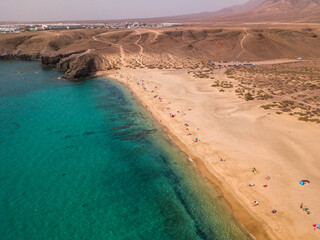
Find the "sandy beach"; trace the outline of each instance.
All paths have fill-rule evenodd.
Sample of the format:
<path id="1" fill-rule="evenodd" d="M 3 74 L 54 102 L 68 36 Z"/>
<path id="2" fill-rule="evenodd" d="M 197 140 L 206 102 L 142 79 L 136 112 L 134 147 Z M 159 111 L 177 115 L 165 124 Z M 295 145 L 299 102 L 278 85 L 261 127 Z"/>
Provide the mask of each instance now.
<path id="1" fill-rule="evenodd" d="M 5 185 L 2 192 L 4 216 L 9 219 L 1 224 L 4 238 L 46 239 L 53 236 L 62 240 L 74 235 L 82 239 L 125 239 L 139 238 L 154 239 L 240 239 L 242 234 L 240 226 L 255 240 L 320 240 L 320 0 L 258 0 L 200 1 L 83 1 L 78 5 L 66 0 L 62 8 L 56 2 L 43 0 L 36 4 L 13 0 L 0 4 L 3 13 L 0 17 L 0 75 L 4 114 L 2 128 L 5 134 L 0 144 L 3 154 L 1 182 Z M 191 202 L 189 211 L 184 202 L 171 170 L 163 171 L 165 164 L 180 160 L 172 151 L 172 159 L 156 155 L 152 159 L 159 162 L 160 178 L 152 187 L 166 181 L 158 192 L 167 197 L 167 189 L 172 189 L 172 204 L 178 203 L 176 212 L 150 187 L 141 180 L 140 189 L 150 189 L 150 196 L 141 191 L 130 193 L 139 187 L 129 173 L 139 170 L 137 179 L 154 179 L 154 165 L 148 165 L 150 154 L 142 155 L 135 148 L 121 148 L 117 141 L 104 142 L 106 136 L 113 136 L 126 147 L 126 141 L 144 139 L 150 133 L 150 143 L 156 143 L 166 133 L 171 141 L 164 137 L 162 149 L 169 150 L 170 146 L 181 155 L 182 164 L 176 163 L 177 171 L 186 170 L 183 177 L 193 190 L 203 190 L 194 183 L 204 183 L 208 190 L 185 195 Z M 123 102 L 117 101 L 124 92 L 119 89 L 119 95 L 111 95 L 109 81 L 121 83 L 160 125 L 150 129 L 135 126 L 136 116 L 131 119 L 124 113 L 120 120 Z M 88 81 L 88 87 L 79 88 L 80 84 L 68 85 L 66 81 L 82 81 L 98 77 L 107 80 L 100 96 L 100 88 Z M 216 201 L 221 198 L 223 214 L 213 214 Z M 104 160 L 119 155 L 124 162 L 112 161 L 114 168 Z M 37 61 L 37 66 L 24 62 L 10 63 L 15 60 Z M 196 199 L 204 200 L 211 191 L 202 208 Z M 98 183 L 98 170 L 102 171 L 102 180 Z M 52 209 L 45 206 L 51 196 Z M 112 114 L 106 119 L 110 109 L 117 106 Z M 142 147 L 155 154 L 148 144 Z M 136 158 L 140 160 L 123 167 Z M 62 176 L 61 187 L 56 183 Z M 129 195 L 121 188 L 126 185 Z M 42 174 L 43 168 L 51 171 Z M 127 113 L 136 109 L 128 107 Z M 111 175 L 104 174 L 105 167 Z M 54 76 L 56 69 L 61 76 Z M 47 182 L 49 187 L 40 188 Z M 207 219 L 206 212 L 213 216 Z M 78 196 L 74 192 L 82 189 Z"/>
<path id="2" fill-rule="evenodd" d="M 320 179 L 319 175 L 320 169 L 319 153 L 320 139 L 320 128 L 318 124 L 303 122 L 286 115 L 278 115 L 260 108 L 256 102 L 247 102 L 237 97 L 233 91 L 229 90 L 223 93 L 211 87 L 212 79 L 197 79 L 192 77 L 184 70 L 123 69 L 118 72 L 114 71 L 100 72 L 99 75 L 114 79 L 125 85 L 141 103 L 166 130 L 176 144 L 189 155 L 190 159 L 203 176 L 219 189 L 229 203 L 236 218 L 252 235 L 256 239 L 320 239 L 320 231 L 314 231 L 312 225 L 320 221 Z M 228 80 L 223 70 L 215 70 L 215 79 Z M 305 178 L 312 183 L 303 186 L 298 183 Z M 299 207 L 302 202 L 310 210 L 310 214 Z M 258 206 L 252 206 L 254 201 L 260 202 Z M 256 173 L 252 172 L 250 168 L 256 168 Z M 251 188 L 249 184 L 256 185 Z M 276 213 L 271 212 L 275 209 Z"/>

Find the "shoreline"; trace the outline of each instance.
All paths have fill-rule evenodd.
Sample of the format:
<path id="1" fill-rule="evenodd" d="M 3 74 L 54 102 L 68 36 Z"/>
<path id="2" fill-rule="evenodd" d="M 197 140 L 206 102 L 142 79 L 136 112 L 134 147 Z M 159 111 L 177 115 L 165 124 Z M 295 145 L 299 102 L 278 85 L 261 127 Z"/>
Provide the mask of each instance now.
<path id="1" fill-rule="evenodd" d="M 185 70 L 141 70 L 123 69 L 118 72 L 106 72 L 98 73 L 98 76 L 106 77 L 120 83 L 128 89 L 135 98 L 161 126 L 172 140 L 193 162 L 197 171 L 223 196 L 235 219 L 253 239 L 285 239 L 300 239 L 303 235 L 303 239 L 317 239 L 315 231 L 310 231 L 306 223 L 302 230 L 297 228 L 295 224 L 300 224 L 301 219 L 311 225 L 312 220 L 304 215 L 298 215 L 300 210 L 298 206 L 294 213 L 288 216 L 291 210 L 301 202 L 308 201 L 303 199 L 304 193 L 300 193 L 295 202 L 288 204 L 291 193 L 295 194 L 296 188 L 293 192 L 284 184 L 291 185 L 285 172 L 287 167 L 286 162 L 279 168 L 277 156 L 274 152 L 268 153 L 268 148 L 278 146 L 272 142 L 272 131 L 271 138 L 261 143 L 248 139 L 244 139 L 243 144 L 234 145 L 234 139 L 224 138 L 239 134 L 239 140 L 242 136 L 242 130 L 247 135 L 246 129 L 234 129 L 229 132 L 230 123 L 225 123 L 231 116 L 221 118 L 210 113 L 198 111 L 197 106 L 206 106 L 208 99 L 217 101 L 217 113 L 224 112 L 224 108 L 232 108 L 232 113 L 237 119 L 234 123 L 239 123 L 240 128 L 248 124 L 251 136 L 256 130 L 259 138 L 261 134 L 260 128 L 268 131 L 273 129 L 272 123 L 276 123 L 280 120 L 282 125 L 274 126 L 275 133 L 283 131 L 287 124 L 289 129 L 302 128 L 298 133 L 304 136 L 308 133 L 315 141 L 319 130 L 315 125 L 303 123 L 288 116 L 282 116 L 270 115 L 264 110 L 257 108 L 256 104 L 237 99 L 232 93 L 221 95 L 210 88 L 210 92 L 203 87 L 205 79 L 195 83 L 191 82 Z M 264 192 L 259 189 L 251 189 L 248 185 L 252 181 L 259 184 L 265 184 L 261 177 L 273 172 L 276 166 L 280 169 L 271 175 L 270 187 L 266 189 L 274 189 L 276 196 L 271 192 Z M 195 144 L 186 134 L 185 127 L 180 127 L 186 122 L 192 124 L 193 130 L 189 130 L 193 136 L 199 137 L 201 141 Z M 158 85 L 153 94 L 136 84 L 137 79 L 144 79 L 147 88 Z M 181 110 L 174 119 L 168 116 L 168 111 L 164 106 Z M 198 94 L 200 98 L 192 99 L 196 102 L 178 98 L 191 94 Z M 254 166 L 259 167 L 258 174 L 251 174 L 249 169 Z M 154 93 L 169 102 L 159 102 L 157 98 L 153 98 Z M 281 155 L 292 157 L 287 149 L 281 150 Z M 261 203 L 258 208 L 252 206 L 253 200 L 257 200 Z M 221 145 L 217 138 L 226 139 L 227 145 Z M 262 153 L 255 149 L 247 154 L 248 149 L 256 147 L 261 148 Z M 290 131 L 280 140 L 287 141 L 288 136 L 292 137 Z M 261 153 L 267 155 L 256 163 L 254 158 L 261 157 Z M 220 163 L 219 158 L 227 158 L 227 163 Z M 318 210 L 314 204 L 312 207 L 315 217 Z M 294 175 L 298 175 L 292 167 L 288 172 Z M 246 148 L 244 153 L 238 151 L 242 145 Z M 271 214 L 271 210 L 277 208 L 278 214 Z M 215 121 L 205 123 L 207 117 Z M 217 125 L 222 128 L 207 129 Z M 269 158 L 275 158 L 273 162 L 268 163 Z M 189 112 L 186 106 L 190 106 L 193 110 Z M 261 173 L 266 168 L 271 172 Z M 319 179 L 314 179 L 310 177 L 315 184 Z M 259 130 L 251 129 L 253 124 Z M 188 86 L 183 91 L 178 88 Z M 240 119 L 245 115 L 246 122 Z M 195 88 L 189 89 L 189 83 Z M 168 85 L 173 92 L 168 92 Z M 212 91 L 213 98 L 208 98 Z M 234 105 L 241 106 L 238 110 Z M 226 136 L 222 130 L 227 130 Z M 195 115 L 195 119 L 188 116 Z M 287 222 L 293 225 L 288 227 Z M 253 111 L 254 115 L 247 113 Z M 218 71 L 219 77 L 223 76 Z M 223 105 L 219 105 L 219 101 L 223 103 Z M 205 140 L 206 136 L 211 140 Z M 294 166 L 300 168 L 299 164 Z M 250 145 L 245 145 L 246 141 Z"/>
<path id="2" fill-rule="evenodd" d="M 242 208 L 240 204 L 234 199 L 230 193 L 221 187 L 222 185 L 219 179 L 217 178 L 207 170 L 201 159 L 193 154 L 191 152 L 186 145 L 181 142 L 178 137 L 174 135 L 175 134 L 162 123 L 157 120 L 154 114 L 145 107 L 144 107 L 147 111 L 157 122 L 160 126 L 165 132 L 172 142 L 183 152 L 187 155 L 189 161 L 193 163 L 194 170 L 198 172 L 201 176 L 203 178 L 208 181 L 211 187 L 223 197 L 224 201 L 231 212 L 232 216 L 234 217 L 238 224 L 242 226 L 244 232 L 249 235 L 253 239 L 269 240 L 270 239 L 265 231 L 257 228 L 261 226 L 257 219 L 253 219 L 253 216 L 248 217 L 249 212 Z M 132 91 L 129 92 L 142 104 L 137 98 Z"/>
<path id="3" fill-rule="evenodd" d="M 313 231 L 312 224 L 320 222 L 320 193 L 317 188 L 320 184 L 320 164 L 319 160 L 320 128 L 312 123 L 301 122 L 284 114 L 277 116 L 273 110 L 263 110 L 256 101 L 245 102 L 239 99 L 231 89 L 222 89 L 223 93 L 211 87 L 214 81 L 203 76 L 195 79 L 186 74 L 187 70 L 196 69 L 203 64 L 204 57 L 211 60 L 263 60 L 289 58 L 318 59 L 319 42 L 309 34 L 309 30 L 295 27 L 282 29 L 265 25 L 262 29 L 245 29 L 244 26 L 232 27 L 226 25 L 218 29 L 214 27 L 199 28 L 190 26 L 179 29 L 180 35 L 174 29 L 158 32 L 150 29 L 122 30 L 117 31 L 87 30 L 36 32 L 23 33 L 24 39 L 4 35 L 1 39 L 2 52 L 0 58 L 17 57 L 23 60 L 32 60 L 41 56 L 43 65 L 55 66 L 59 70 L 73 72 L 69 77 L 78 79 L 96 74 L 101 74 L 125 85 L 136 99 L 171 136 L 181 150 L 193 158 L 196 164 L 202 167 L 205 175 L 225 193 L 226 199 L 230 195 L 230 201 L 234 200 L 240 207 L 241 216 L 251 215 L 252 223 L 247 226 L 255 231 L 263 227 L 271 239 L 319 239 L 319 231 Z M 137 87 L 136 80 L 145 79 L 148 91 L 143 90 L 141 85 Z M 311 209 L 311 214 L 307 215 L 299 207 L 302 202 Z M 214 79 L 221 81 L 230 81 L 225 75 L 218 72 Z M 311 184 L 301 187 L 298 182 L 304 179 L 310 180 Z M 51 49 L 49 45 L 62 43 L 61 48 Z M 158 98 L 154 98 L 155 93 L 164 99 L 163 103 L 159 103 Z M 282 43 L 276 40 L 284 37 L 286 31 L 286 41 Z M 82 37 L 80 45 L 76 34 L 72 33 L 79 33 Z M 260 205 L 256 207 L 251 206 L 254 201 L 259 201 Z M 254 167 L 258 169 L 254 175 L 249 169 Z M 186 40 L 196 42 L 195 46 L 188 44 Z M 266 39 L 261 41 L 258 32 L 263 32 L 262 37 Z M 272 209 L 277 209 L 279 213 L 271 214 Z M 199 138 L 200 142 L 194 143 L 193 138 Z M 217 45 L 207 43 L 218 40 Z M 118 34 L 125 30 L 131 37 L 126 34 Z M 256 184 L 251 189 L 248 184 Z M 271 176 L 271 180 L 266 180 L 267 176 Z M 220 158 L 227 160 L 220 163 Z M 172 119 L 169 113 L 175 114 Z M 120 75 L 114 74 L 120 70 Z M 236 207 L 231 206 L 236 213 Z"/>
<path id="4" fill-rule="evenodd" d="M 166 134 L 170 139 L 181 151 L 185 153 L 188 158 L 193 164 L 194 170 L 198 172 L 201 176 L 207 180 L 211 187 L 215 189 L 223 198 L 236 222 L 242 227 L 244 232 L 253 239 L 266 240 L 275 239 L 279 238 L 270 238 L 269 233 L 268 235 L 265 227 L 261 228 L 262 224 L 259 220 L 254 217 L 246 210 L 241 205 L 232 195 L 231 193 L 222 187 L 221 181 L 208 170 L 202 160 L 198 156 L 194 155 L 190 149 L 162 122 L 160 118 L 156 117 L 155 113 L 150 110 L 147 106 L 143 104 L 141 97 L 127 84 L 119 79 L 104 74 L 100 77 L 105 77 L 119 83 L 126 88 L 135 99 L 159 125 Z"/>

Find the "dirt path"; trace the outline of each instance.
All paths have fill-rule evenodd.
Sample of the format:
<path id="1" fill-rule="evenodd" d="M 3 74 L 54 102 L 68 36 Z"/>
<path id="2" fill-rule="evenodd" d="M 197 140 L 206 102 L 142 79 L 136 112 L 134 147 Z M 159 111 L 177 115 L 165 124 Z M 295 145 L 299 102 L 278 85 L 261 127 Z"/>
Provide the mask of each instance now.
<path id="1" fill-rule="evenodd" d="M 135 59 L 139 64 L 143 66 L 143 58 L 144 52 L 143 54 L 144 49 L 143 48 L 139 43 L 139 42 L 142 38 L 142 37 L 141 33 L 136 30 L 135 32 L 139 35 L 139 36 L 138 40 L 133 44 L 135 44 L 140 48 L 139 55 L 140 60 L 139 58 L 139 60 Z"/>
<path id="2" fill-rule="evenodd" d="M 245 30 L 246 35 L 244 35 L 240 42 L 240 47 L 241 45 L 242 51 L 233 59 L 235 60 L 239 58 L 246 50 L 243 44 L 244 40 L 249 36 L 248 30 L 247 32 L 246 27 L 244 27 L 244 32 Z"/>
<path id="3" fill-rule="evenodd" d="M 114 32 L 106 32 L 108 33 L 104 33 L 93 36 L 92 38 L 94 41 L 98 41 L 106 44 L 110 44 L 118 47 L 119 49 L 121 65 L 124 66 L 128 65 L 125 59 L 126 57 L 125 51 L 130 52 L 128 53 L 132 54 L 132 52 L 128 50 L 124 49 L 124 46 L 120 44 L 116 43 L 109 42 L 98 39 L 97 37 L 100 36 L 111 34 Z M 143 54 L 144 49 L 143 48 L 139 43 L 142 38 L 142 36 L 140 32 L 136 30 L 135 31 L 139 37 L 134 43 L 134 44 L 138 46 L 140 50 L 139 51 L 138 55 L 139 55 L 138 59 L 134 57 L 132 57 L 134 61 L 135 61 L 142 66 L 143 66 L 143 58 L 144 52 Z"/>
<path id="4" fill-rule="evenodd" d="M 127 64 L 127 62 L 125 60 L 125 52 L 122 45 L 120 45 L 116 44 L 119 46 L 120 54 L 120 58 L 122 66 L 126 66 Z"/>
<path id="5" fill-rule="evenodd" d="M 297 62 L 300 60 L 294 59 L 276 59 L 272 60 L 258 61 L 253 61 L 250 63 L 254 63 L 256 65 L 268 65 L 277 64 L 288 63 Z"/>
<path id="6" fill-rule="evenodd" d="M 108 32 L 106 33 L 104 33 L 96 35 L 96 36 L 92 36 L 92 39 L 95 41 L 101 42 L 106 44 L 110 44 L 118 47 L 119 49 L 121 65 L 126 67 L 127 63 L 125 60 L 125 52 L 122 45 L 118 44 L 119 43 L 114 43 L 105 41 L 98 39 L 97 40 L 97 36 L 98 36 L 109 34 Z M 112 33 L 111 31 L 110 33 Z"/>
<path id="7" fill-rule="evenodd" d="M 163 33 L 160 33 L 157 31 L 149 29 L 149 31 L 155 34 L 155 36 L 153 40 L 151 41 L 154 42 L 155 42 L 159 36 L 160 35 Z"/>
<path id="8" fill-rule="evenodd" d="M 167 53 L 167 54 L 172 61 L 174 60 L 174 59 L 171 54 Z"/>

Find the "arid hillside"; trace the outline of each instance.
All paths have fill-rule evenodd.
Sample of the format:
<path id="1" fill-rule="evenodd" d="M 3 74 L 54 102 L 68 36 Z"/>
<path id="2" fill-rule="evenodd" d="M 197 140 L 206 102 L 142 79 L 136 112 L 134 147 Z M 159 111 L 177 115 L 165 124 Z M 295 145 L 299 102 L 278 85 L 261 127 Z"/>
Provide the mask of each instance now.
<path id="1" fill-rule="evenodd" d="M 207 18 L 202 21 L 227 22 L 283 22 L 306 23 L 320 23 L 320 0 L 266 0 L 254 8 L 230 14 L 225 14 L 222 16 L 214 16 L 211 18 Z M 197 19 L 190 18 L 189 21 L 196 21 Z"/>
<path id="2" fill-rule="evenodd" d="M 190 19 L 194 21 L 201 21 L 203 20 L 221 16 L 224 16 L 237 13 L 251 9 L 252 9 L 258 6 L 266 0 L 249 0 L 249 1 L 243 4 L 231 6 L 232 7 L 228 7 L 215 11 L 210 11 L 192 14 L 180 15 L 178 16 L 166 17 L 154 18 L 148 20 L 150 21 L 189 21 Z"/>
<path id="3" fill-rule="evenodd" d="M 83 30 L 29 32 L 18 34 L 0 35 L 0 57 L 4 59 L 17 58 L 31 60 L 40 58 L 44 65 L 51 65 L 66 72 L 65 77 L 70 78 L 86 77 L 96 71 L 120 68 L 124 66 L 135 68 L 139 67 L 156 68 L 193 68 L 209 61 L 246 61 L 288 58 L 295 59 L 299 57 L 310 59 L 318 58 L 320 54 L 320 32 L 318 28 L 310 28 L 301 26 L 289 29 L 272 28 L 268 29 L 244 28 L 213 28 L 185 27 L 165 29 L 157 29 Z"/>

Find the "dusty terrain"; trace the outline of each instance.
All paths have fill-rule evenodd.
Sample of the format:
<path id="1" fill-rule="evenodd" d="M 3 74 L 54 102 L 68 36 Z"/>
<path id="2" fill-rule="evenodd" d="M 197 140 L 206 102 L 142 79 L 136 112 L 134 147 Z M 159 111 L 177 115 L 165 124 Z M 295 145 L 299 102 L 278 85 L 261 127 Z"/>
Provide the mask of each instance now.
<path id="1" fill-rule="evenodd" d="M 106 29 L 94 30 L 48 31 L 38 32 L 29 32 L 17 34 L 0 35 L 0 57 L 4 59 L 14 58 L 27 59 L 40 59 L 44 65 L 51 65 L 66 72 L 65 77 L 70 78 L 87 77 L 97 71 L 112 69 L 118 69 L 122 67 L 141 68 L 177 69 L 186 68 L 196 68 L 206 65 L 208 61 L 233 60 L 241 61 L 266 60 L 285 58 L 295 59 L 299 57 L 311 59 L 320 57 L 320 29 L 318 25 L 306 26 L 292 26 L 268 28 L 257 28 L 253 26 L 242 27 L 202 27 L 198 26 L 162 29 L 130 29 L 110 30 Z"/>

